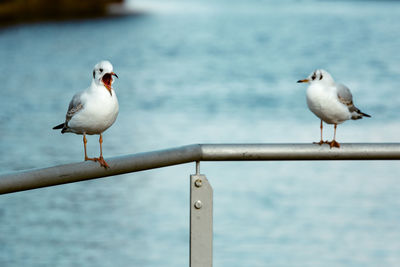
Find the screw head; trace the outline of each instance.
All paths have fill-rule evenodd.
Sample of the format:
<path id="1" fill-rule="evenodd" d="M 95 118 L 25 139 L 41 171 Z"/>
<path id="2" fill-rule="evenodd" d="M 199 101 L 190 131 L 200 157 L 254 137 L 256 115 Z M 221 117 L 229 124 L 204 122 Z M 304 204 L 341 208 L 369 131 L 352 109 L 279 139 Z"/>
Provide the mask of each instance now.
<path id="1" fill-rule="evenodd" d="M 202 207 L 202 202 L 199 200 L 198 200 L 194 203 L 194 207 L 197 209 L 201 209 Z"/>
<path id="2" fill-rule="evenodd" d="M 196 179 L 195 184 L 196 187 L 201 187 L 202 185 L 202 180 L 200 179 Z"/>

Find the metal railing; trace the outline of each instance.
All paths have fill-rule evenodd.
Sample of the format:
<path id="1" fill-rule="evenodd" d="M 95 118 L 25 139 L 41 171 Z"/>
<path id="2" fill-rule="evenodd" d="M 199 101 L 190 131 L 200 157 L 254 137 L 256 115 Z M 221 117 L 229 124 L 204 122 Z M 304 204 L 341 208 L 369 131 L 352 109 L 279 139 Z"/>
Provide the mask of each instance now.
<path id="1" fill-rule="evenodd" d="M 197 144 L 156 151 L 111 158 L 106 160 L 111 168 L 105 169 L 94 162 L 84 162 L 69 164 L 46 168 L 23 171 L 0 175 L 0 194 L 4 194 L 63 184 L 152 169 L 192 162 L 196 162 L 196 174 L 190 176 L 190 266 L 194 267 L 207 266 L 212 266 L 212 188 L 205 175 L 200 174 L 200 161 L 284 161 L 307 160 L 400 160 L 400 143 L 360 143 L 356 144 L 341 144 L 340 148 L 331 148 L 327 145 L 303 144 Z"/>

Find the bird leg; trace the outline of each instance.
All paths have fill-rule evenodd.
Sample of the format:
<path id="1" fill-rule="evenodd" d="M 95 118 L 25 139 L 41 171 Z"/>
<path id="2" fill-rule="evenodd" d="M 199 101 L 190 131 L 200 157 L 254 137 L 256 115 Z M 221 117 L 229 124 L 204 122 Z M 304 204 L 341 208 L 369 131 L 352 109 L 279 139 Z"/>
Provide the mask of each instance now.
<path id="1" fill-rule="evenodd" d="M 101 166 L 107 169 L 108 167 L 109 169 L 109 166 L 104 159 L 102 153 L 102 146 L 103 140 L 101 132 L 100 134 L 99 140 L 100 148 L 100 156 L 99 158 L 95 158 L 95 160 L 99 162 Z"/>
<path id="2" fill-rule="evenodd" d="M 321 138 L 319 142 L 313 142 L 313 144 L 317 144 L 321 145 L 325 143 L 328 143 L 328 141 L 323 141 L 323 121 L 321 120 L 320 126 L 321 134 Z"/>
<path id="3" fill-rule="evenodd" d="M 327 143 L 330 145 L 330 148 L 335 147 L 340 148 L 340 144 L 335 140 L 336 138 L 336 132 L 337 124 L 334 124 L 334 136 L 332 141 Z"/>
<path id="4" fill-rule="evenodd" d="M 84 132 L 83 136 L 84 150 L 85 157 L 85 161 L 89 160 L 96 161 L 96 158 L 89 158 L 87 155 L 87 148 L 86 146 L 87 142 L 86 135 Z"/>
<path id="5" fill-rule="evenodd" d="M 86 146 L 87 142 L 86 135 L 84 132 L 83 137 L 84 149 L 85 157 L 85 161 L 89 160 L 97 162 L 99 162 L 101 166 L 105 168 L 109 168 L 108 164 L 105 161 L 102 155 L 102 135 L 100 135 L 100 140 L 99 138 L 100 146 L 100 157 L 98 158 L 89 158 L 87 155 L 87 150 Z"/>

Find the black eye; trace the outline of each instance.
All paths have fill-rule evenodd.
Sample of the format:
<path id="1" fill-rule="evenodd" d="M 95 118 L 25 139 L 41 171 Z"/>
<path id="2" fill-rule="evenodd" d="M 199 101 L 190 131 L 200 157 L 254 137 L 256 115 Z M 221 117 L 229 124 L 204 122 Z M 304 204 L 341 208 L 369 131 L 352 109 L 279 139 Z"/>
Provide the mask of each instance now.
<path id="1" fill-rule="evenodd" d="M 316 74 L 314 73 L 311 78 L 313 80 L 315 80 L 316 76 Z"/>
<path id="2" fill-rule="evenodd" d="M 101 74 L 103 71 L 103 69 L 101 68 L 99 70 Z"/>
<path id="3" fill-rule="evenodd" d="M 322 73 L 319 80 L 322 80 L 323 78 L 323 76 Z"/>

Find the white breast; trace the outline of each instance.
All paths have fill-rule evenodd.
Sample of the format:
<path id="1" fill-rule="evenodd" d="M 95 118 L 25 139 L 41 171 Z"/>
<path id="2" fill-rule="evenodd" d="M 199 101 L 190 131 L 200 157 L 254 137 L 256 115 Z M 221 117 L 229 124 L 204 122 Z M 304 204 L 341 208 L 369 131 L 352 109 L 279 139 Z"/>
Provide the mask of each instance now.
<path id="1" fill-rule="evenodd" d="M 342 104 L 338 99 L 337 95 L 336 88 L 333 86 L 324 87 L 317 84 L 313 84 L 308 87 L 307 92 L 307 103 L 309 108 L 314 114 L 325 122 L 329 124 L 339 124 L 349 119 L 350 119 L 350 113 L 346 105 Z"/>
<path id="2" fill-rule="evenodd" d="M 84 104 L 84 108 L 79 112 L 69 121 L 68 125 L 74 132 L 78 133 L 95 134 L 99 134 L 103 132 L 109 128 L 115 121 L 117 117 L 119 109 L 118 101 L 114 90 L 112 90 L 112 94 L 110 95 L 109 91 L 102 87 L 95 90 L 90 90 L 84 93 L 81 98 Z"/>

